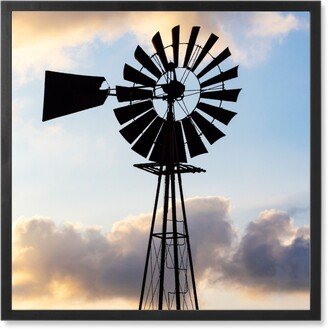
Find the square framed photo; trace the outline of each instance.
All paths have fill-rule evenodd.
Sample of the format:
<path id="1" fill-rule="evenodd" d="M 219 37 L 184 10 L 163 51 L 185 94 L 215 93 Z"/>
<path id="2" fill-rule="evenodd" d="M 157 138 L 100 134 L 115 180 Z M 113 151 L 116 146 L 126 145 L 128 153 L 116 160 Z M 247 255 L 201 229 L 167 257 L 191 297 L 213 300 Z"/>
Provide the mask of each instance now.
<path id="1" fill-rule="evenodd" d="M 2 320 L 320 320 L 320 289 L 321 213 L 320 2 L 249 1 L 141 2 L 78 1 L 74 2 L 1 2 L 1 31 L 1 136 Z"/>

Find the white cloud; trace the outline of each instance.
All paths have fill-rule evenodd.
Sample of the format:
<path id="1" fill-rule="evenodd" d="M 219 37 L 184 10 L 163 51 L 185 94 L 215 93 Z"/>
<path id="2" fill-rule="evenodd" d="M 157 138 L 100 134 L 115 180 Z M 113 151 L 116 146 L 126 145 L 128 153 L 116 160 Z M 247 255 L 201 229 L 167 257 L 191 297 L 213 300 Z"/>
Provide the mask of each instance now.
<path id="1" fill-rule="evenodd" d="M 293 14 L 289 14 L 283 15 L 277 12 L 258 12 L 253 14 L 251 21 L 250 28 L 247 35 L 254 37 L 258 36 L 263 37 L 268 37 L 283 36 L 294 30 L 301 28 L 301 23 Z"/>
<path id="2" fill-rule="evenodd" d="M 182 27 L 181 36 L 182 40 L 188 41 L 190 29 L 194 24 L 202 26 L 201 43 L 212 32 L 220 35 L 220 50 L 227 46 L 231 48 L 235 61 L 245 65 L 255 65 L 267 58 L 270 51 L 276 40 L 282 40 L 287 34 L 305 26 L 294 14 L 288 14 L 268 12 L 244 13 L 236 13 L 164 12 L 113 13 L 99 12 L 14 12 L 13 17 L 13 70 L 16 83 L 22 83 L 34 78 L 43 78 L 43 73 L 45 69 L 63 71 L 88 66 L 88 57 L 92 51 L 97 51 L 93 48 L 95 39 L 109 43 L 127 33 L 134 35 L 137 41 L 149 48 L 151 44 L 150 40 L 157 30 L 161 31 L 165 43 L 171 43 L 171 28 L 179 23 Z"/>
<path id="3" fill-rule="evenodd" d="M 35 308 L 45 307 L 58 308 L 63 305 L 73 305 L 77 308 L 92 308 L 91 301 L 109 301 L 109 305 L 116 300 L 124 300 L 123 306 L 134 309 L 137 302 L 144 263 L 150 219 L 150 214 L 144 214 L 117 222 L 109 233 L 104 232 L 98 227 L 87 227 L 70 223 L 56 225 L 52 220 L 39 217 L 18 220 L 14 228 L 13 289 L 14 306 L 19 308 L 23 305 L 35 305 Z M 237 230 L 229 219 L 230 201 L 221 197 L 196 197 L 186 201 L 192 248 L 197 281 L 202 289 L 198 292 L 203 300 L 207 291 L 213 290 L 219 282 L 250 289 L 270 291 L 274 293 L 278 291 L 308 291 L 309 244 L 308 229 L 295 227 L 287 214 L 272 210 L 263 212 L 257 220 L 250 223 L 246 232 L 239 241 Z M 44 307 L 36 301 L 48 300 Z"/>

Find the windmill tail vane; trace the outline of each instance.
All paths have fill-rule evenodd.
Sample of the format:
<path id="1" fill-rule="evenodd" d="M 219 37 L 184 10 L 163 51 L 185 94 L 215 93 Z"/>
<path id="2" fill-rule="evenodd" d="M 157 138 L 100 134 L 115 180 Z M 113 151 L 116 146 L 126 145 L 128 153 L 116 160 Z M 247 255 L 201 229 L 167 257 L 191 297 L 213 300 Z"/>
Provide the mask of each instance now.
<path id="1" fill-rule="evenodd" d="M 157 176 L 157 185 L 144 266 L 139 304 L 139 310 L 198 310 L 199 307 L 191 245 L 187 221 L 187 213 L 182 182 L 182 173 L 203 173 L 204 169 L 188 164 L 187 148 L 190 159 L 208 152 L 206 144 L 212 144 L 225 136 L 219 125 L 228 125 L 237 112 L 223 108 L 223 102 L 236 102 L 241 89 L 226 89 L 227 81 L 238 77 L 238 66 L 223 71 L 220 66 L 231 54 L 228 47 L 215 56 L 211 52 L 219 37 L 212 33 L 203 46 L 196 43 L 201 28 L 197 26 L 192 27 L 188 42 L 180 42 L 180 25 L 172 28 L 172 43 L 165 47 L 159 31 L 151 39 L 156 53 L 150 56 L 138 45 L 133 56 L 142 68 L 136 69 L 126 63 L 123 70 L 123 78 L 133 85 L 110 88 L 104 77 L 80 75 L 46 71 L 43 114 L 42 120 L 45 121 L 102 105 L 109 96 L 116 97 L 118 102 L 126 104 L 113 110 L 118 121 L 123 127 L 119 131 L 126 141 L 132 145 L 132 150 L 151 162 L 134 164 L 135 167 Z M 107 87 L 103 88 L 105 82 Z"/>

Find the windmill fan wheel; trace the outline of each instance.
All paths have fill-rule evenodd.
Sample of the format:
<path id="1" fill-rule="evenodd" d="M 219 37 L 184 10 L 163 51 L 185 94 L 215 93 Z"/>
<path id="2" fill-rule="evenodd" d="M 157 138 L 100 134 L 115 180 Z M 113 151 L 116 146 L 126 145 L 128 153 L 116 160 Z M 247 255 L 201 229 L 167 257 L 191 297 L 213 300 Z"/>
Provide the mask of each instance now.
<path id="1" fill-rule="evenodd" d="M 180 26 L 175 26 L 172 30 L 172 44 L 165 46 L 159 31 L 151 39 L 156 52 L 150 56 L 139 46 L 135 50 L 134 56 L 141 66 L 139 70 L 125 63 L 123 76 L 126 81 L 133 82 L 132 86 L 116 86 L 116 94 L 118 102 L 129 102 L 125 106 L 114 109 L 115 114 L 120 124 L 125 126 L 119 131 L 125 139 L 131 144 L 134 151 L 151 161 L 161 162 L 165 153 L 165 141 L 168 135 L 169 127 L 173 127 L 177 151 L 175 157 L 175 162 L 187 162 L 186 144 L 191 158 L 207 152 L 203 139 L 207 140 L 211 145 L 225 135 L 215 124 L 227 125 L 237 113 L 221 107 L 223 102 L 236 102 L 241 89 L 226 89 L 226 81 L 236 78 L 238 74 L 238 66 L 224 71 L 219 67 L 231 54 L 228 47 L 214 57 L 210 52 L 219 37 L 212 33 L 203 46 L 197 44 L 197 38 L 201 27 L 196 26 L 192 28 L 188 42 L 180 42 Z M 169 117 L 172 122 L 169 126 Z M 171 109 L 172 115 L 168 116 Z"/>

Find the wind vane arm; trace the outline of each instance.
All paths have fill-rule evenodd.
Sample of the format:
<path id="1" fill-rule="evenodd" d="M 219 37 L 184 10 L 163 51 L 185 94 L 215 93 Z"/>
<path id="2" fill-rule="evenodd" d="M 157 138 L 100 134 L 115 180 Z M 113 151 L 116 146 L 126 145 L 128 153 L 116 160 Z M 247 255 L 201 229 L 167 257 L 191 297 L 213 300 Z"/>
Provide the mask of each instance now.
<path id="1" fill-rule="evenodd" d="M 125 101 L 130 99 L 132 93 L 132 98 L 141 99 L 145 96 L 152 99 L 157 98 L 150 90 L 144 90 L 145 86 L 138 86 L 131 88 L 117 86 L 117 88 L 110 88 L 105 77 L 80 75 L 74 74 L 51 71 L 45 71 L 45 80 L 44 95 L 43 114 L 42 121 L 46 121 L 85 110 L 103 105 L 108 96 L 114 96 L 118 98 L 118 101 Z M 109 88 L 101 89 L 102 85 L 105 81 Z"/>

